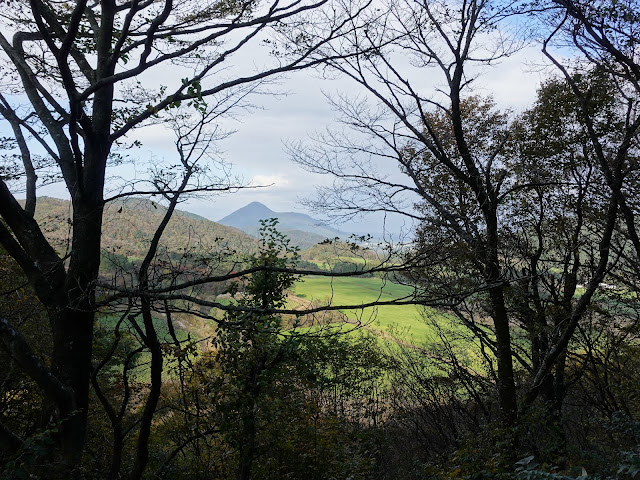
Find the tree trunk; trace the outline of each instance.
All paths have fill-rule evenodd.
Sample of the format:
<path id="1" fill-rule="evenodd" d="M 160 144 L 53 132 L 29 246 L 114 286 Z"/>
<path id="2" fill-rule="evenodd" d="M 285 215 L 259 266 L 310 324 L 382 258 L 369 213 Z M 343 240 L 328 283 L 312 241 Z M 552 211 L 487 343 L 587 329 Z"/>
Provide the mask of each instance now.
<path id="1" fill-rule="evenodd" d="M 514 429 L 517 424 L 517 395 L 515 383 L 510 333 L 509 316 L 505 305 L 504 290 L 505 286 L 502 280 L 498 250 L 498 223 L 495 208 L 485 207 L 484 212 L 485 220 L 487 227 L 487 238 L 485 248 L 485 280 L 491 286 L 489 293 L 496 340 L 496 351 L 498 386 L 498 392 L 501 422 L 504 429 Z"/>
<path id="2" fill-rule="evenodd" d="M 89 202 L 84 198 L 74 202 L 72 252 L 70 259 L 66 284 L 58 297 L 59 312 L 49 312 L 52 317 L 54 344 L 52 363 L 53 372 L 73 393 L 73 401 L 66 405 L 57 405 L 60 423 L 60 444 L 62 460 L 71 467 L 80 462 L 87 433 L 87 421 L 93 338 L 95 282 L 98 275 L 100 259 L 100 239 L 103 207 L 101 202 Z"/>
<path id="3" fill-rule="evenodd" d="M 491 289 L 489 292 L 493 313 L 493 320 L 496 338 L 496 351 L 499 403 L 502 426 L 505 428 L 512 428 L 516 426 L 517 422 L 517 397 L 513 367 L 512 354 L 509 323 L 504 301 L 504 294 L 502 285 Z"/>

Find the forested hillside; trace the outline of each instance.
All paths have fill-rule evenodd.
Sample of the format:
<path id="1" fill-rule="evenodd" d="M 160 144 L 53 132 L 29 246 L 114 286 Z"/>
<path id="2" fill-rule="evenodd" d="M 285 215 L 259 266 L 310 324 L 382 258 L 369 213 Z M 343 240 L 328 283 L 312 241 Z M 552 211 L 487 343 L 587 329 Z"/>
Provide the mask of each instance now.
<path id="1" fill-rule="evenodd" d="M 105 208 L 103 219 L 103 228 L 101 248 L 108 253 L 121 255 L 131 259 L 142 259 L 147 252 L 148 244 L 167 209 L 160 202 L 136 198 L 130 198 L 125 200 L 114 201 Z M 169 252 L 175 255 L 180 255 L 186 250 L 195 250 L 203 253 L 209 250 L 220 250 L 225 248 L 243 253 L 249 253 L 257 247 L 256 239 L 232 227 L 228 227 L 196 215 L 177 210 L 167 225 L 161 245 Z M 72 239 L 72 207 L 70 202 L 50 197 L 43 197 L 38 200 L 35 217 L 48 237 L 62 253 L 67 249 Z"/>

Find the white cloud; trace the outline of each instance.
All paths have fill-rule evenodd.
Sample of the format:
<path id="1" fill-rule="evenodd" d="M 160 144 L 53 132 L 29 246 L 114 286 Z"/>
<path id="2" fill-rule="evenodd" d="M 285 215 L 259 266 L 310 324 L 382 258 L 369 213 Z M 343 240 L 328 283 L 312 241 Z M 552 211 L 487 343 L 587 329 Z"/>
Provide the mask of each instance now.
<path id="1" fill-rule="evenodd" d="M 256 175 L 252 178 L 250 182 L 250 186 L 267 187 L 265 186 L 277 187 L 281 187 L 289 185 L 290 183 L 288 179 L 281 175 L 277 174 L 278 175 Z"/>

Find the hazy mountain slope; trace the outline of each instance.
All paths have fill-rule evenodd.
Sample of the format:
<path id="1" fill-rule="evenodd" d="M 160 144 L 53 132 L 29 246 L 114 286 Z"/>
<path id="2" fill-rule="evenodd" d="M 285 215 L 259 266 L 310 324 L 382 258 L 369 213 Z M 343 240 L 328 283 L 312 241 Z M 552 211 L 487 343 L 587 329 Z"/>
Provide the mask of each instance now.
<path id="1" fill-rule="evenodd" d="M 333 238 L 337 236 L 346 236 L 344 233 L 305 214 L 293 212 L 275 212 L 259 202 L 252 202 L 220 220 L 219 223 L 238 228 L 255 236 L 256 235 L 260 224 L 260 220 L 271 218 L 277 218 L 279 221 L 279 230 L 290 235 L 293 242 L 297 244 L 296 237 L 296 231 L 304 232 L 308 235 L 299 235 L 304 242 L 309 246 L 326 238 Z"/>
<path id="2" fill-rule="evenodd" d="M 285 234 L 290 240 L 292 244 L 298 246 L 302 250 L 310 248 L 327 239 L 328 237 L 324 235 L 320 235 L 305 231 L 295 229 L 283 228 L 279 223 L 277 227 L 279 232 Z M 259 233 L 260 225 L 247 227 L 242 229 L 242 231 L 256 238 L 259 238 Z M 333 238 L 337 235 L 332 235 L 331 238 Z"/>

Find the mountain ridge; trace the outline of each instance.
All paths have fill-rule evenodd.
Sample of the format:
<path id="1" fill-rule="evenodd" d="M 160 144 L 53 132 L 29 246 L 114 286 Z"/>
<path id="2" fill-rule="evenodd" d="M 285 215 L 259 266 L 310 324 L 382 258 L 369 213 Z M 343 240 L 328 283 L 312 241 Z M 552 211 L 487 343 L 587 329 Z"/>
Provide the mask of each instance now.
<path id="1" fill-rule="evenodd" d="M 302 248 L 307 248 L 328 238 L 345 237 L 347 234 L 306 214 L 297 212 L 276 212 L 260 202 L 254 201 L 236 210 L 218 221 L 218 223 L 239 229 L 253 236 L 257 236 L 261 220 L 272 218 L 278 219 L 278 229 L 289 236 L 292 242 Z"/>

